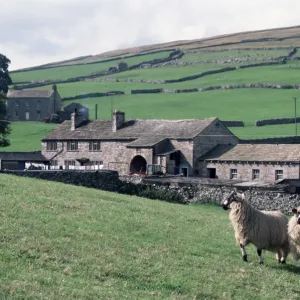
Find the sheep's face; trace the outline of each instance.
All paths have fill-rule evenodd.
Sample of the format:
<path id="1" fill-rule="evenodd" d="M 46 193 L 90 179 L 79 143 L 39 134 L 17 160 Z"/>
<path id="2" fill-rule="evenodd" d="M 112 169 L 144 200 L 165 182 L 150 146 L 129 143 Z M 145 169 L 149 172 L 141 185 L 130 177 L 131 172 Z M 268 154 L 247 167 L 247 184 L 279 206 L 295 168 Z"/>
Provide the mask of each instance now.
<path id="1" fill-rule="evenodd" d="M 241 202 L 244 198 L 245 197 L 244 194 L 237 193 L 236 191 L 232 191 L 228 197 L 226 197 L 222 204 L 223 209 L 226 210 L 230 209 L 235 204 Z"/>
<path id="2" fill-rule="evenodd" d="M 300 208 L 293 208 L 292 211 L 297 220 L 297 224 L 300 224 Z"/>

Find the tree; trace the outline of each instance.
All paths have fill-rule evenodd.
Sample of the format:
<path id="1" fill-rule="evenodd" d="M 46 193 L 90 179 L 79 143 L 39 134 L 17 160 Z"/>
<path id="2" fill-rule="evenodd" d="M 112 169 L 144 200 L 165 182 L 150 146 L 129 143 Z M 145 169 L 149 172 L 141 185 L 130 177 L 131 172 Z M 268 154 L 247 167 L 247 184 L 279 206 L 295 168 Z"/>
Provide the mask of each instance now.
<path id="1" fill-rule="evenodd" d="M 6 115 L 6 94 L 8 91 L 8 86 L 13 83 L 9 75 L 8 68 L 10 61 L 5 55 L 0 54 L 0 147 L 4 147 L 9 145 L 10 143 L 8 139 L 8 135 L 10 134 L 11 130 L 10 124 L 7 120 Z"/>
<path id="2" fill-rule="evenodd" d="M 11 130 L 10 124 L 7 119 L 6 116 L 6 96 L 4 93 L 0 92 L 0 147 L 5 147 L 10 145 L 10 143 L 8 139 L 8 135 L 10 134 Z"/>

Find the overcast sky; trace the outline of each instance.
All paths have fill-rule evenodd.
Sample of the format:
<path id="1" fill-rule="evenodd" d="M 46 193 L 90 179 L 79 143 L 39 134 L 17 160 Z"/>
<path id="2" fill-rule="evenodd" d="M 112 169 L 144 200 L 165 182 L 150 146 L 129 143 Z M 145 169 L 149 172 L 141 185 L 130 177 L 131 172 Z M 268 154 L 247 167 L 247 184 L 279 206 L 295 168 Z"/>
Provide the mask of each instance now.
<path id="1" fill-rule="evenodd" d="M 199 38 L 234 32 L 300 25 L 300 0 L 246 0 L 133 0 L 13 0 L 0 0 L 0 52 L 8 57 L 11 61 L 10 70 L 42 64 L 89 54 L 99 54 L 106 51 L 135 46 L 177 40 Z"/>

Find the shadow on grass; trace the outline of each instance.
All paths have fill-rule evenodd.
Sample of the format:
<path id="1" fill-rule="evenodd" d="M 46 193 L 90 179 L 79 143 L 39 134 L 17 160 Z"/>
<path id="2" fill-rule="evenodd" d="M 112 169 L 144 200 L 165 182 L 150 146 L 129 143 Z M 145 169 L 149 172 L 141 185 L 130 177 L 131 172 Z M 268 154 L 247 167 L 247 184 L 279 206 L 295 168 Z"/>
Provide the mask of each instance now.
<path id="1" fill-rule="evenodd" d="M 284 265 L 279 264 L 278 266 L 268 266 L 271 268 L 277 270 L 289 272 L 289 273 L 300 274 L 300 266 L 290 265 L 289 264 L 282 266 Z"/>

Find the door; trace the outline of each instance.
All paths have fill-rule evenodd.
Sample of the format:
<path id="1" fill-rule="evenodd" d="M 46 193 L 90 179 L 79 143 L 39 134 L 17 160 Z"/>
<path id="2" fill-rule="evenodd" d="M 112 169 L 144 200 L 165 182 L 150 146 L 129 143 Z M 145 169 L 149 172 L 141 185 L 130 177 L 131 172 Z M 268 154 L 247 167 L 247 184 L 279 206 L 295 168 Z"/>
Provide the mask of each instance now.
<path id="1" fill-rule="evenodd" d="M 30 119 L 30 115 L 28 111 L 26 112 L 25 113 L 25 119 L 28 120 Z"/>
<path id="2" fill-rule="evenodd" d="M 182 168 L 181 169 L 181 173 L 183 177 L 188 177 L 188 168 L 184 167 Z"/>

